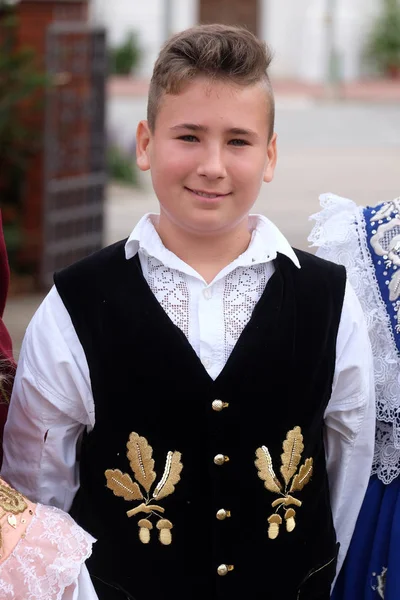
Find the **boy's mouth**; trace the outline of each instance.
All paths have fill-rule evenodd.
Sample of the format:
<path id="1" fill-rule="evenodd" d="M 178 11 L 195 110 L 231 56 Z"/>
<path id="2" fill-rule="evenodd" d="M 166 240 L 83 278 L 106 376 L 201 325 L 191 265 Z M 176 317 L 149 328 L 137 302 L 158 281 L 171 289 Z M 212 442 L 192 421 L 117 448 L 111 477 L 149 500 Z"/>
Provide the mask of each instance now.
<path id="1" fill-rule="evenodd" d="M 210 192 L 206 192 L 202 190 L 191 189 L 191 188 L 186 187 L 187 190 L 200 197 L 202 197 L 208 199 L 212 199 L 221 198 L 226 196 L 230 194 L 228 193 L 220 193 L 216 192 L 214 193 Z"/>

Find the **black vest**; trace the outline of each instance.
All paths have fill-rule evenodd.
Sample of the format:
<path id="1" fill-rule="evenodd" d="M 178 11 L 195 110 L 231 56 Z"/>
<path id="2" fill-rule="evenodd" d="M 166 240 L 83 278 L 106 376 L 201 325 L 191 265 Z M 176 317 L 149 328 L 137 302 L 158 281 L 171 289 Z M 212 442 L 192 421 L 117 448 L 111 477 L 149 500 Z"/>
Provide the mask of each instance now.
<path id="1" fill-rule="evenodd" d="M 224 368 L 215 381 L 210 378 L 182 331 L 174 325 L 157 301 L 143 277 L 137 257 L 127 261 L 124 256 L 124 242 L 119 242 L 55 274 L 55 283 L 87 356 L 95 405 L 96 427 L 83 438 L 80 457 L 81 484 L 70 513 L 97 539 L 88 566 L 101 600 L 132 598 L 136 600 L 327 600 L 335 571 L 337 547 L 330 506 L 323 438 L 323 415 L 331 394 L 335 360 L 335 346 L 345 287 L 345 269 L 301 251 L 297 252 L 302 268 L 298 270 L 285 255 L 277 255 L 275 270 Z"/>

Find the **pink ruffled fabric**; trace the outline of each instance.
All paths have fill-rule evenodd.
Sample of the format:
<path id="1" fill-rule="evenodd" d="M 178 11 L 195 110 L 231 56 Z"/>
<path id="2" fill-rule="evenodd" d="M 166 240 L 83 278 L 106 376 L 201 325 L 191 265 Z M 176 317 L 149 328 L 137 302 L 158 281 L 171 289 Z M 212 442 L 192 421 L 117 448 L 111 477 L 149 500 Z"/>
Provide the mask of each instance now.
<path id="1" fill-rule="evenodd" d="M 42 505 L 32 505 L 30 502 L 27 511 L 17 516 L 19 525 L 24 515 L 32 517 L 30 523 L 25 523 L 26 529 L 19 527 L 15 529 L 6 523 L 2 528 L 7 557 L 0 560 L 0 599 L 5 600 L 61 600 L 68 587 L 74 584 L 79 575 L 82 565 L 91 554 L 94 538 L 78 526 L 69 515 L 56 508 Z M 29 509 L 34 513 L 29 516 Z"/>

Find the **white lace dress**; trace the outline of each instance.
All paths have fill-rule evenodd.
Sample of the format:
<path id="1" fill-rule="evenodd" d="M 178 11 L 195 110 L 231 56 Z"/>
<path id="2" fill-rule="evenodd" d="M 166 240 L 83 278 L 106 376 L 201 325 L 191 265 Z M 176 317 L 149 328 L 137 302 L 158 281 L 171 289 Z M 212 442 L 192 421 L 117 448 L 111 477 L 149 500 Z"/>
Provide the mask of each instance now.
<path id="1" fill-rule="evenodd" d="M 376 441 L 373 472 L 385 485 L 390 483 L 400 474 L 400 362 L 399 358 L 400 306 L 400 199 L 381 204 L 373 209 L 366 209 L 356 205 L 353 201 L 330 194 L 320 196 L 322 211 L 310 217 L 316 222 L 308 240 L 318 248 L 317 254 L 321 257 L 345 266 L 350 281 L 358 296 L 366 317 L 374 358 L 374 367 L 376 386 L 377 418 Z M 383 297 L 382 286 L 387 286 L 387 297 Z"/>
<path id="2" fill-rule="evenodd" d="M 34 504 L 6 484 L 1 478 L 0 481 L 0 600 L 76 600 L 78 591 L 77 583 L 83 564 L 91 554 L 94 538 L 78 526 L 69 515 L 56 508 L 39 504 Z M 89 579 L 86 596 L 81 589 L 79 598 L 97 598 Z"/>

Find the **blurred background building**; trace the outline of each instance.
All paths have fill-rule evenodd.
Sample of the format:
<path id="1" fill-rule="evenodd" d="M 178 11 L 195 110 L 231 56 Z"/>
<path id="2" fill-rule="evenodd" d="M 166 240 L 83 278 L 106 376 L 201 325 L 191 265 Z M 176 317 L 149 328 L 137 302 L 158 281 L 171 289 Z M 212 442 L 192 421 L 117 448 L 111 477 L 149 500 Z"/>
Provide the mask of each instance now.
<path id="1" fill-rule="evenodd" d="M 329 74 L 330 53 L 334 53 L 339 76 L 346 81 L 354 80 L 367 73 L 363 60 L 366 38 L 382 6 L 382 0 L 275 0 L 147 0 L 143 2 L 133 2 L 129 0 L 93 0 L 91 14 L 95 20 L 106 25 L 110 43 L 114 45 L 121 43 L 130 31 L 136 31 L 143 51 L 143 59 L 138 69 L 138 76 L 149 77 L 160 46 L 170 34 L 201 22 L 218 22 L 244 25 L 271 45 L 277 55 L 271 70 L 272 75 L 280 78 L 299 79 L 312 82 L 324 82 Z"/>

